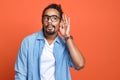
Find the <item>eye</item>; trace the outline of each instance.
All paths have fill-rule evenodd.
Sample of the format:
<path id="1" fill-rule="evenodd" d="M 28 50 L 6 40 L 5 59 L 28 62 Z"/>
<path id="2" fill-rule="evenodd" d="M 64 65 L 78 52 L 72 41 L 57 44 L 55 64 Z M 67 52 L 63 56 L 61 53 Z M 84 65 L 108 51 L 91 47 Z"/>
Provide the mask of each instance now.
<path id="1" fill-rule="evenodd" d="M 44 15 L 43 19 L 45 20 L 49 20 L 49 16 L 45 15 Z"/>
<path id="2" fill-rule="evenodd" d="M 59 20 L 60 19 L 57 15 L 53 15 L 49 16 L 50 15 L 44 15 L 43 18 L 44 21 L 48 21 L 49 19 L 53 22 L 55 22 Z"/>
<path id="3" fill-rule="evenodd" d="M 53 21 L 56 21 L 60 18 L 58 16 L 55 15 L 51 16 L 51 17 Z"/>
<path id="4" fill-rule="evenodd" d="M 57 19 L 57 16 L 52 16 L 52 19 Z"/>

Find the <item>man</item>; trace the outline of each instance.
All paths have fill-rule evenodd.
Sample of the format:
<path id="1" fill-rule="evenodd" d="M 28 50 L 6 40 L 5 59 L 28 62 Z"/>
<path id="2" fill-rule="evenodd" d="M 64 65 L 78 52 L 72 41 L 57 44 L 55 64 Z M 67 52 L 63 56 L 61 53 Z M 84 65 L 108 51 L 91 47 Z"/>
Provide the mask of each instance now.
<path id="1" fill-rule="evenodd" d="M 70 74 L 69 67 L 73 67 L 74 69 L 78 70 L 84 67 L 84 59 L 82 55 L 77 48 L 73 42 L 72 36 L 70 34 L 70 18 L 67 19 L 66 16 L 63 15 L 63 12 L 60 5 L 55 4 L 51 4 L 44 9 L 42 16 L 42 25 L 43 27 L 41 31 L 33 34 L 25 38 L 22 43 L 20 48 L 18 56 L 16 61 L 15 68 L 16 73 L 15 78 L 15 80 L 71 80 Z"/>

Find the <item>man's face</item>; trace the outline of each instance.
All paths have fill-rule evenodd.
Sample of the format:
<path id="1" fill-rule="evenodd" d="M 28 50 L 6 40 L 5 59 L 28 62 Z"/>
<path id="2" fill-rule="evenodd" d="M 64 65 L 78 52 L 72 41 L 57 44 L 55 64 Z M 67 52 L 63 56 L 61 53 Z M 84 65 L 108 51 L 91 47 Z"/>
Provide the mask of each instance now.
<path id="1" fill-rule="evenodd" d="M 49 35 L 52 35 L 58 32 L 60 23 L 60 19 L 59 12 L 55 9 L 49 8 L 51 9 L 47 9 L 44 14 L 43 18 L 43 22 L 42 20 L 43 24 L 44 32 Z"/>

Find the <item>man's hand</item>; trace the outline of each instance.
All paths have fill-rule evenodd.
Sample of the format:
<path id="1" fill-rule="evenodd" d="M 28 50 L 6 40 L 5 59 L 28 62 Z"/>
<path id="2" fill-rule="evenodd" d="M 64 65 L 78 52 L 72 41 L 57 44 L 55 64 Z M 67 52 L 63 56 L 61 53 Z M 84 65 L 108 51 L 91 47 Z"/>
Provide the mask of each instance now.
<path id="1" fill-rule="evenodd" d="M 66 15 L 63 15 L 62 18 L 60 25 L 60 27 L 59 31 L 63 38 L 64 37 L 65 38 L 70 36 L 70 18 L 67 18 Z"/>

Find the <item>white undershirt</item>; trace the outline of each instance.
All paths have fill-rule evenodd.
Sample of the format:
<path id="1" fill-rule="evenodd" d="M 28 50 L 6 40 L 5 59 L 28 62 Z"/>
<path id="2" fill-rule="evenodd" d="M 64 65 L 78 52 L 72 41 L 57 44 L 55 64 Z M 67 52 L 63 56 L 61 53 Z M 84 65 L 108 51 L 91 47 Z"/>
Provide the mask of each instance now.
<path id="1" fill-rule="evenodd" d="M 41 61 L 40 59 L 41 63 L 40 61 L 41 65 L 40 68 L 40 72 L 41 80 L 55 80 L 55 59 L 53 55 L 53 51 L 54 41 L 50 46 L 47 41 L 46 39 L 45 41 L 45 45 L 43 49 L 43 51 L 41 55 Z"/>

